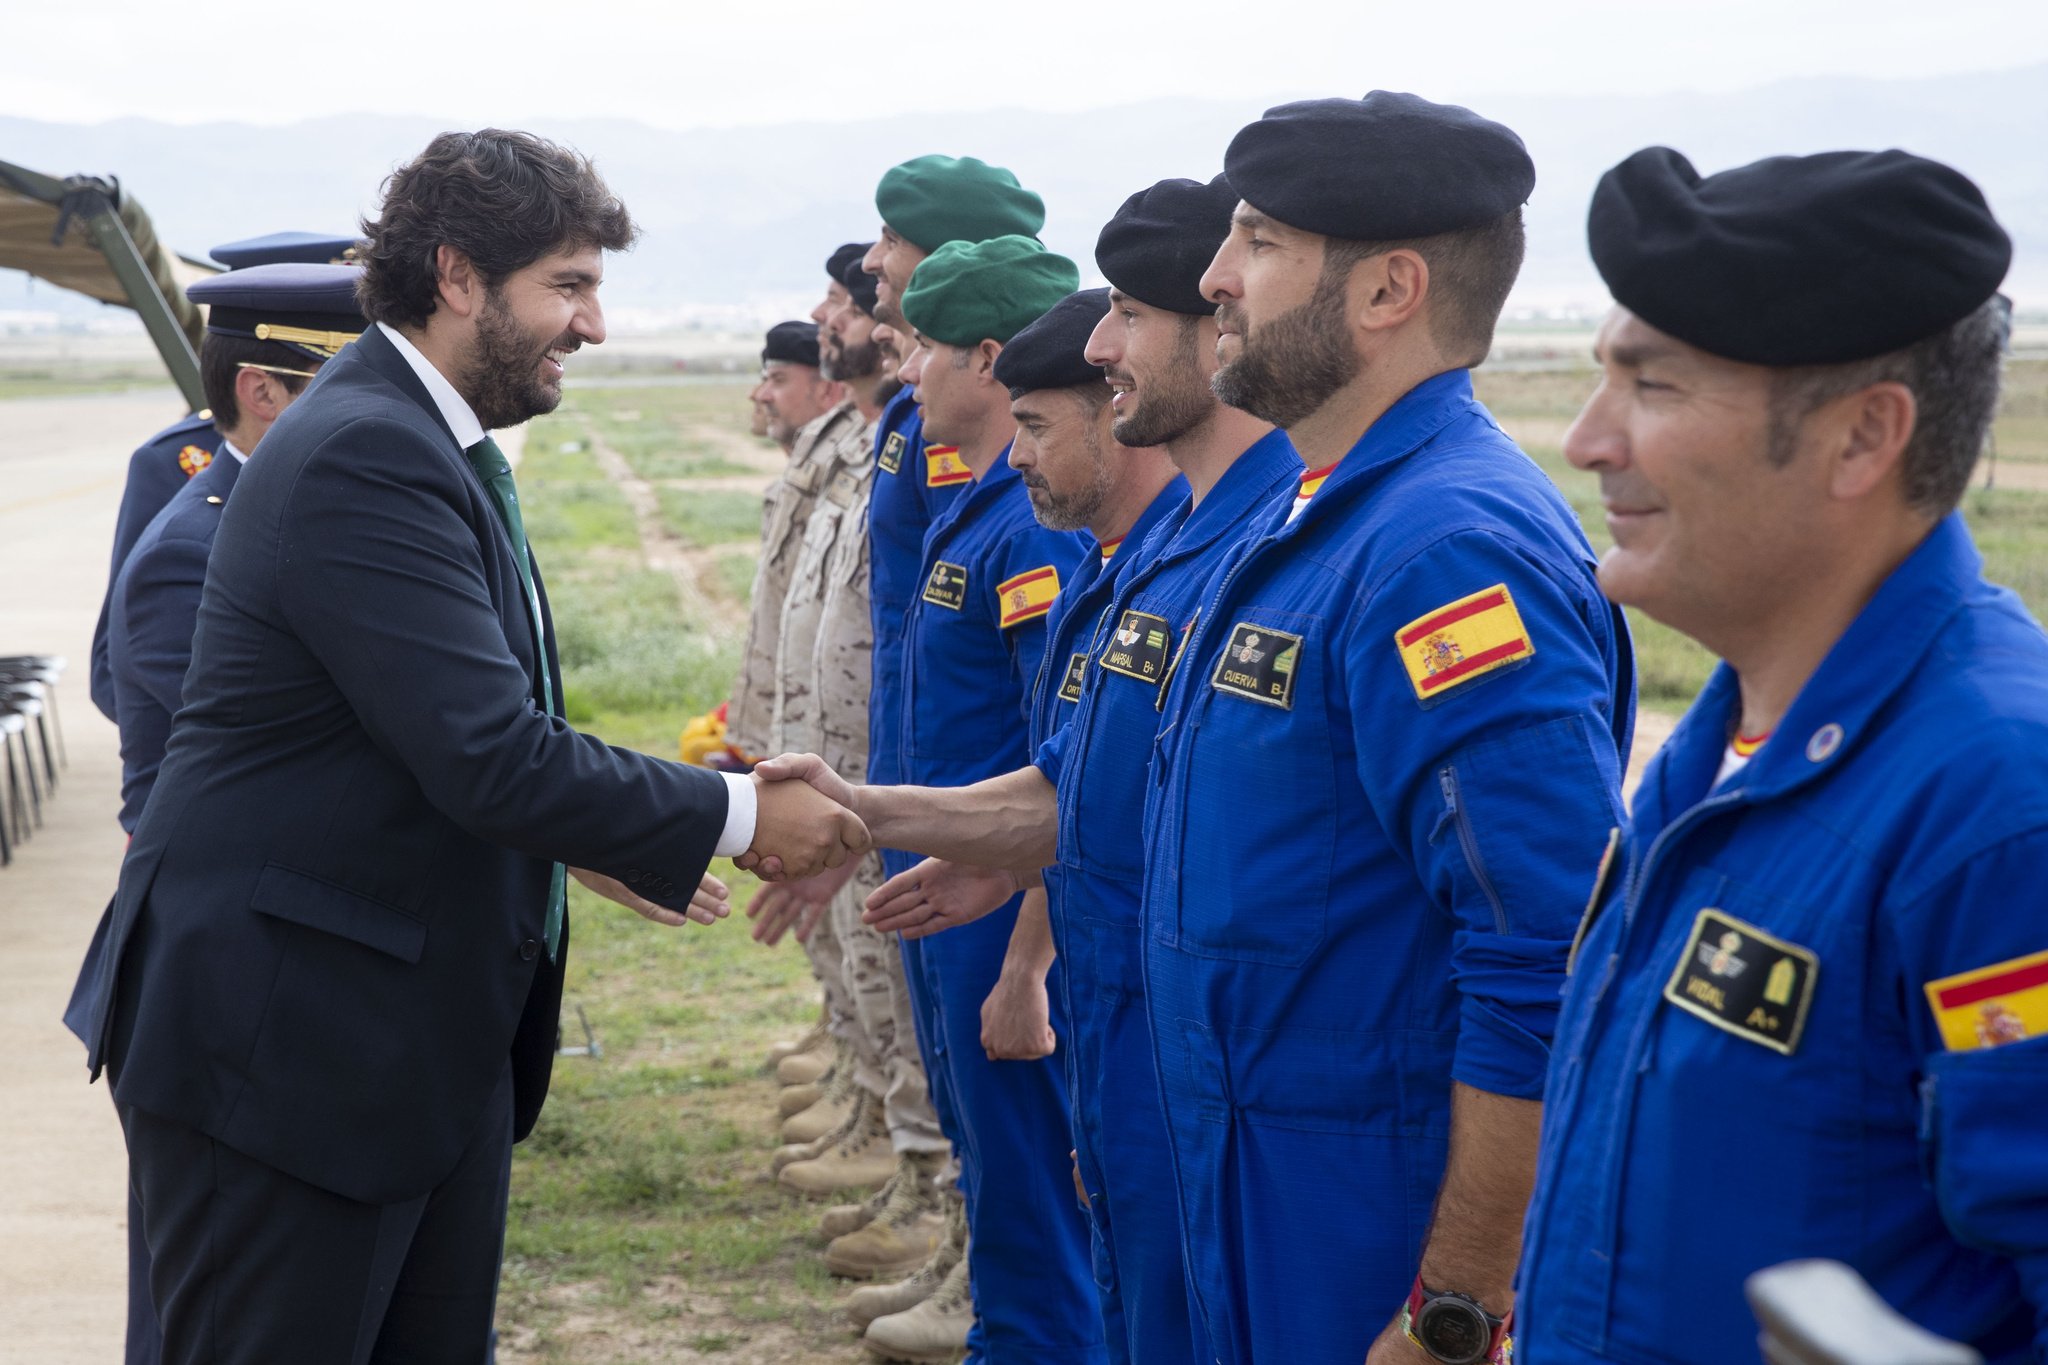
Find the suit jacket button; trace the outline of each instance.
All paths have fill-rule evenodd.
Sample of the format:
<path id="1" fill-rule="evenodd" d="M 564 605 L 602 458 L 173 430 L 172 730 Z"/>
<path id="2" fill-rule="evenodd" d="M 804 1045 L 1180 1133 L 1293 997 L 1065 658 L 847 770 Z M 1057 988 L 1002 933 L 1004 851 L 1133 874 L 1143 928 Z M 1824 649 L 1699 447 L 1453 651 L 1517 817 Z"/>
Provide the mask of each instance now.
<path id="1" fill-rule="evenodd" d="M 524 941 L 519 945 L 518 954 L 522 961 L 532 961 L 538 956 L 539 946 L 537 940 L 529 939 Z"/>

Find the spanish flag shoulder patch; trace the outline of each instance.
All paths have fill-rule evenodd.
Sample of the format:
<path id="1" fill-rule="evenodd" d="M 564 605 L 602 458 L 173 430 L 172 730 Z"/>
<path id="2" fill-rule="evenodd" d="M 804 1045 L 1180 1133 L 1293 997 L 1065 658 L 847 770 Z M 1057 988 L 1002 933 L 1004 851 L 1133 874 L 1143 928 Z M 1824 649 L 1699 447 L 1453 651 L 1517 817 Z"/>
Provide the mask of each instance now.
<path id="1" fill-rule="evenodd" d="M 1497 584 L 1444 605 L 1402 626 L 1395 634 L 1395 642 L 1418 699 L 1427 703 L 1474 679 L 1530 658 L 1536 652 L 1506 584 Z"/>
<path id="2" fill-rule="evenodd" d="M 1945 1045 L 1949 1051 L 1965 1051 L 1996 1047 L 2048 1033 L 2048 950 L 1929 982 L 1924 988 Z"/>
<path id="3" fill-rule="evenodd" d="M 178 463 L 181 470 L 190 478 L 208 467 L 213 461 L 215 455 L 200 445 L 185 445 L 178 454 Z"/>
<path id="4" fill-rule="evenodd" d="M 952 485 L 971 481 L 972 473 L 961 460 L 956 447 L 927 445 L 925 449 L 927 468 L 927 485 L 935 487 Z"/>
<path id="5" fill-rule="evenodd" d="M 1046 614 L 1060 591 L 1056 566 L 1050 565 L 1008 578 L 997 586 L 1001 613 L 1000 627 L 1006 629 Z"/>

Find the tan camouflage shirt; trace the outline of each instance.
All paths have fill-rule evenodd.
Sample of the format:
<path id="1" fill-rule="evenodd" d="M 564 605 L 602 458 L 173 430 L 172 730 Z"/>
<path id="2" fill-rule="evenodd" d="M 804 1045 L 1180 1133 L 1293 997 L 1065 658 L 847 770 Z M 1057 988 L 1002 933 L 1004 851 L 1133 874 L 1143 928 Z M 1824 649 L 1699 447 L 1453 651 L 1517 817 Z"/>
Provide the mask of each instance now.
<path id="1" fill-rule="evenodd" d="M 865 422 L 839 437 L 836 461 L 812 510 L 784 600 L 777 661 L 779 696 L 774 733 L 782 751 L 820 753 L 840 774 L 858 782 L 865 776 L 872 635 L 868 604 L 866 513 L 873 475 L 872 425 Z M 849 752 L 843 736 L 858 735 L 857 747 Z"/>
<path id="2" fill-rule="evenodd" d="M 836 461 L 839 442 L 848 429 L 866 425 L 849 399 L 799 430 L 788 464 L 764 495 L 762 549 L 752 589 L 746 648 L 728 708 L 726 740 L 753 759 L 784 752 L 773 743 L 774 714 L 778 696 L 776 665 L 783 600 L 803 542 L 804 529 Z"/>

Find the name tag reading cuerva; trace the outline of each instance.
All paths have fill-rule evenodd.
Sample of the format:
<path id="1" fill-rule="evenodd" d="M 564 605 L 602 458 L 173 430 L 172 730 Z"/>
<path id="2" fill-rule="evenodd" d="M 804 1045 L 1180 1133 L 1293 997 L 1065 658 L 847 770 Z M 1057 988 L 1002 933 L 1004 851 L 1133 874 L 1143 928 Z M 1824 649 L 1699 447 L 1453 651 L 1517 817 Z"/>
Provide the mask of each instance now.
<path id="1" fill-rule="evenodd" d="M 1789 1056 L 1797 1049 L 1817 979 L 1817 956 L 1809 950 L 1776 938 L 1715 908 L 1702 908 L 1676 968 L 1663 993 L 1664 999 L 1728 1032 Z"/>
<path id="2" fill-rule="evenodd" d="M 964 606 L 968 583 L 968 574 L 964 566 L 938 561 L 934 566 L 922 595 L 924 601 L 960 611 Z"/>
<path id="3" fill-rule="evenodd" d="M 1148 683 L 1158 683 L 1164 676 L 1169 654 L 1171 635 L 1169 622 L 1158 615 L 1126 609 L 1116 629 L 1104 646 L 1100 661 L 1104 669 Z"/>
<path id="4" fill-rule="evenodd" d="M 1292 691 L 1303 637 L 1240 621 L 1233 626 L 1229 641 L 1211 678 L 1214 689 L 1291 711 Z"/>

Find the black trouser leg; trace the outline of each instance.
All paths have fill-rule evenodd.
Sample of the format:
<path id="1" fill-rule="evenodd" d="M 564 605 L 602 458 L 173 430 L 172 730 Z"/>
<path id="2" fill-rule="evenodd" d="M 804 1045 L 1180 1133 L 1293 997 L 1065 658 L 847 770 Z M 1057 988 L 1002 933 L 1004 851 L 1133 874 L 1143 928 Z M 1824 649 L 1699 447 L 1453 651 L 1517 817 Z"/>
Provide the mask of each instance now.
<path id="1" fill-rule="evenodd" d="M 143 1211 L 132 1176 L 128 1196 L 128 1253 L 127 1318 L 124 1359 L 126 1365 L 160 1365 L 162 1342 L 150 1288 L 150 1259 L 145 1235 Z"/>

